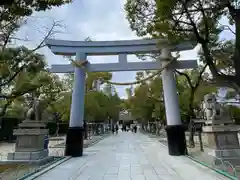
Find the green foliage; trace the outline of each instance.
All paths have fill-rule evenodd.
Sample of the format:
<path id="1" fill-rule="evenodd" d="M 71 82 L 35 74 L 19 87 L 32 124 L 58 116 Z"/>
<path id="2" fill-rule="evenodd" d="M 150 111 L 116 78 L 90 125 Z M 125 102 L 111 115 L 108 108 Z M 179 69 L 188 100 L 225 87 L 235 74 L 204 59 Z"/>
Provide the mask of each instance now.
<path id="1" fill-rule="evenodd" d="M 85 103 L 85 119 L 89 121 L 97 122 L 101 122 L 106 120 L 107 116 L 108 100 L 108 96 L 104 94 L 101 92 L 95 91 L 91 91 L 86 94 Z"/>
<path id="2" fill-rule="evenodd" d="M 7 109 L 6 109 L 15 99 L 20 97 L 26 94 L 31 93 L 42 87 L 50 84 L 52 80 L 51 76 L 45 69 L 45 61 L 44 56 L 33 52 L 25 47 L 17 47 L 15 48 L 7 48 L 1 49 L 0 54 L 0 93 L 3 98 L 4 96 L 4 101 L 1 105 L 2 110 L 0 116 L 4 115 Z"/>
<path id="3" fill-rule="evenodd" d="M 43 11 L 51 9 L 51 8 L 60 6 L 64 4 L 72 2 L 71 0 L 18 0 L 6 0 L 8 1 L 3 0 L 0 4 L 0 35 L 1 33 L 0 43 L 1 49 L 5 49 L 5 47 L 9 47 L 9 43 L 10 43 L 14 40 L 23 40 L 20 38 L 15 36 L 17 31 L 26 23 L 26 18 L 30 16 L 36 11 Z M 47 34 L 47 36 L 51 36 L 53 29 L 56 25 L 55 22 L 53 27 L 49 28 L 50 30 Z M 42 42 L 40 46 L 42 46 L 44 42 Z M 39 47 L 35 48 L 38 49 Z"/>
<path id="4" fill-rule="evenodd" d="M 61 94 L 60 92 L 60 97 L 51 105 L 52 106 L 48 108 L 50 109 L 49 111 L 53 113 L 57 113 L 59 114 L 59 118 L 63 121 L 69 121 L 70 119 L 71 100 L 72 99 L 71 92 L 62 92 Z"/>
<path id="5" fill-rule="evenodd" d="M 16 101 L 9 107 L 11 108 L 8 108 L 5 116 L 10 117 L 16 117 L 20 119 L 24 119 L 25 111 L 25 109 L 22 103 L 23 102 Z"/>
<path id="6" fill-rule="evenodd" d="M 33 15 L 31 14 L 35 11 L 44 11 L 56 6 L 60 6 L 64 4 L 69 3 L 72 1 L 70 0 L 28 0 L 20 0 L 22 1 L 14 0 L 2 0 L 0 4 L 1 8 L 1 12 L 0 10 L 2 20 L 6 21 L 10 21 L 17 17 L 23 17 Z"/>
<path id="7" fill-rule="evenodd" d="M 114 87 L 110 84 L 105 84 L 103 88 L 103 92 L 108 96 L 110 96 L 108 97 L 112 96 L 113 91 L 115 91 Z"/>
<path id="8" fill-rule="evenodd" d="M 87 73 L 86 86 L 86 90 L 87 92 L 93 90 L 95 85 L 94 83 L 98 80 L 100 81 L 100 85 L 101 85 L 105 82 L 101 80 L 110 80 L 112 78 L 112 74 L 108 72 L 89 72 Z M 71 90 L 73 87 L 74 75 L 73 73 L 71 74 L 65 74 L 63 78 L 64 86 L 66 86 L 67 89 Z"/>
<path id="9" fill-rule="evenodd" d="M 193 0 L 188 1 L 176 0 L 163 0 L 159 1 L 155 0 L 150 1 L 146 0 L 127 0 L 125 4 L 125 8 L 127 16 L 131 29 L 136 32 L 138 36 L 152 38 L 161 38 L 168 39 L 173 45 L 184 40 L 189 40 L 197 43 L 201 45 L 201 49 L 199 55 L 202 62 L 207 64 L 212 74 L 209 78 L 221 85 L 223 84 L 226 86 L 233 88 L 239 93 L 240 91 L 240 67 L 239 46 L 240 40 L 236 39 L 236 42 L 224 40 L 219 41 L 219 35 L 226 30 L 233 32 L 233 37 L 235 34 L 227 24 L 222 24 L 219 22 L 222 17 L 228 17 L 230 25 L 236 25 L 236 29 L 239 26 L 236 22 L 236 16 L 239 16 L 240 11 L 236 8 L 238 8 L 235 3 L 239 4 L 239 1 L 224 1 L 216 0 L 212 1 L 200 0 L 195 1 Z"/>
<path id="10" fill-rule="evenodd" d="M 93 122 L 102 122 L 110 118 L 114 119 L 118 119 L 119 110 L 121 101 L 117 93 L 112 95 L 112 91 L 113 87 L 108 85 L 105 86 L 103 91 L 96 91 L 94 82 L 100 79 L 100 84 L 103 84 L 103 81 L 101 82 L 102 79 L 106 80 L 110 80 L 113 74 L 104 72 L 100 72 L 98 73 L 88 73 L 86 80 L 86 85 L 85 104 L 84 115 L 85 120 Z M 54 104 L 54 110 L 60 114 L 62 120 L 69 121 L 70 117 L 71 95 L 73 82 L 74 78 L 73 74 L 68 74 L 63 77 L 62 83 L 65 88 L 66 93 L 60 93 L 58 100 Z"/>
<path id="11" fill-rule="evenodd" d="M 85 119 L 89 121 L 97 122 L 101 122 L 105 121 L 109 119 L 117 120 L 119 115 L 121 101 L 117 93 L 112 94 L 113 87 L 110 85 L 105 85 L 103 91 L 90 91 L 86 93 L 85 100 Z M 99 74 L 98 78 L 102 78 L 104 74 L 99 73 Z M 106 77 L 109 78 L 109 76 Z"/>
<path id="12" fill-rule="evenodd" d="M 135 118 L 140 119 L 144 122 L 151 121 L 152 119 L 161 120 L 165 120 L 165 113 L 163 89 L 162 81 L 161 77 L 157 77 L 157 78 L 150 80 L 146 83 L 136 87 L 134 91 L 134 96 L 130 97 L 124 102 L 125 108 L 130 110 L 132 114 Z M 177 91 L 179 99 L 180 111 L 182 120 L 188 120 L 192 115 L 194 109 L 198 109 L 200 104 L 203 100 L 204 95 L 208 93 L 212 93 L 217 91 L 216 87 L 207 85 L 204 80 L 198 81 L 203 77 L 199 77 L 201 68 L 198 69 L 185 71 L 180 75 L 176 75 L 177 85 Z M 137 78 L 145 78 L 143 74 L 141 77 L 137 74 Z"/>
<path id="13" fill-rule="evenodd" d="M 55 107 L 61 105 L 56 103 L 60 98 L 64 98 L 62 94 L 66 89 L 60 77 L 54 74 L 46 73 L 46 77 L 48 77 L 48 83 L 35 90 L 37 91 L 33 92 L 38 95 L 41 101 L 41 106 L 42 112 L 44 112 L 52 114 L 56 113 L 58 109 Z M 60 112 L 65 112 L 63 108 Z M 68 102 L 66 98 L 66 103 Z"/>
<path id="14" fill-rule="evenodd" d="M 108 96 L 108 101 L 107 105 L 108 105 L 107 109 L 107 113 L 110 119 L 112 119 L 116 121 L 119 119 L 119 113 L 121 110 L 121 106 L 120 106 L 122 102 L 120 98 L 117 93 L 112 94 L 114 95 Z"/>
<path id="15" fill-rule="evenodd" d="M 240 108 L 236 106 L 229 106 L 229 110 L 232 117 L 232 119 L 233 117 L 237 125 L 238 124 L 239 126 L 240 122 Z"/>
<path id="16" fill-rule="evenodd" d="M 145 36 L 149 34 L 154 37 L 166 37 L 173 42 L 180 41 L 184 39 L 188 39 L 198 41 L 203 37 L 210 36 L 205 38 L 215 38 L 223 29 L 217 26 L 217 21 L 221 18 L 223 14 L 227 12 L 227 11 L 223 9 L 227 6 L 220 1 L 216 0 L 210 3 L 209 1 L 191 1 L 169 0 L 154 1 L 142 0 L 128 0 L 125 5 L 125 9 L 127 13 L 127 17 L 131 27 L 140 36 Z M 201 11 L 204 7 L 209 7 L 209 10 L 205 10 L 204 15 Z M 198 34 L 201 38 L 198 40 Z M 194 19 L 194 15 L 198 17 Z M 205 29 L 207 25 L 208 29 Z"/>
<path id="17" fill-rule="evenodd" d="M 101 82 L 99 83 L 102 84 L 105 82 L 101 80 L 110 80 L 112 78 L 112 74 L 108 72 L 91 72 L 87 74 L 87 80 L 86 87 L 86 91 L 90 91 L 94 89 L 94 87 L 95 89 L 94 84 L 97 80 Z"/>
<path id="18" fill-rule="evenodd" d="M 1 36 L 0 41 L 0 95 L 2 99 L 0 106 L 1 109 L 0 116 L 9 115 L 14 116 L 16 115 L 23 116 L 27 103 L 25 95 L 32 96 L 32 94 L 36 94 L 40 95 L 46 107 L 53 101 L 56 100 L 59 91 L 63 90 L 62 83 L 56 76 L 49 74 L 45 68 L 46 63 L 43 55 L 35 52 L 40 48 L 44 46 L 43 40 L 35 49 L 28 49 L 27 47 L 10 45 L 13 39 L 21 40 L 15 36 L 20 27 L 25 23 L 25 18 L 31 15 L 35 11 L 43 11 L 71 2 L 70 0 L 58 0 L 46 1 L 38 0 L 34 1 L 24 0 L 19 1 L 13 0 L 8 1 L 1 1 L 0 6 L 1 6 L 0 11 L 1 14 L 0 19 L 0 32 Z M 54 23 L 50 30 L 44 38 L 47 38 L 51 35 L 54 28 L 57 24 Z M 53 93 L 53 90 L 58 91 Z"/>
<path id="19" fill-rule="evenodd" d="M 130 97 L 126 102 L 125 100 L 125 106 L 130 110 L 132 114 L 136 119 L 140 119 L 144 122 L 151 120 L 153 118 L 155 118 L 163 120 L 164 114 L 164 106 L 162 98 L 163 93 L 162 84 L 161 78 L 156 78 L 148 83 L 147 83 L 137 86 L 134 90 L 134 96 Z"/>

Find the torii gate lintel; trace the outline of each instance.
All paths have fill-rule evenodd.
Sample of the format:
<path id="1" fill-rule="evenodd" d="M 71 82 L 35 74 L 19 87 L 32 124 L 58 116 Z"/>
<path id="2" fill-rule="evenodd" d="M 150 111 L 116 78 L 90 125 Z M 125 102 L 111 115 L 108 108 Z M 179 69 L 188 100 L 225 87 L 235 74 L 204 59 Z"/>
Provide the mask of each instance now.
<path id="1" fill-rule="evenodd" d="M 109 72 L 128 71 L 135 71 L 154 70 L 158 70 L 162 65 L 161 61 L 150 61 L 146 62 L 128 62 L 108 63 L 97 63 L 91 64 L 89 61 L 86 66 L 86 70 L 89 72 Z M 52 65 L 50 69 L 50 72 L 55 73 L 74 73 L 74 69 L 75 69 L 72 64 L 59 64 L 57 65 Z M 182 61 L 178 61 L 174 62 L 174 67 L 177 69 L 184 69 L 197 68 L 197 61 L 195 60 L 180 60 Z"/>

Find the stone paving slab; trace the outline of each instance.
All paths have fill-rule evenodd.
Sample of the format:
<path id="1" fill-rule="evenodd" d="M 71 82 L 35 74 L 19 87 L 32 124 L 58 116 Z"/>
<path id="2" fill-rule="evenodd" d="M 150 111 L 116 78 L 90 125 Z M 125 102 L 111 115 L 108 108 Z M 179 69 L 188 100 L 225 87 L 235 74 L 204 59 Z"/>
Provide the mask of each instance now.
<path id="1" fill-rule="evenodd" d="M 130 132 L 121 132 L 117 135 L 114 135 L 106 138 L 93 146 L 90 147 L 85 150 L 83 157 L 76 158 L 72 158 L 59 166 L 49 171 L 36 179 L 39 180 L 50 180 L 54 179 L 61 180 L 194 180 L 200 180 L 204 179 L 209 180 L 225 180 L 226 178 L 209 169 L 198 164 L 185 157 L 174 157 L 168 155 L 168 150 L 157 141 L 148 137 L 147 135 L 139 134 L 141 133 L 134 134 Z"/>

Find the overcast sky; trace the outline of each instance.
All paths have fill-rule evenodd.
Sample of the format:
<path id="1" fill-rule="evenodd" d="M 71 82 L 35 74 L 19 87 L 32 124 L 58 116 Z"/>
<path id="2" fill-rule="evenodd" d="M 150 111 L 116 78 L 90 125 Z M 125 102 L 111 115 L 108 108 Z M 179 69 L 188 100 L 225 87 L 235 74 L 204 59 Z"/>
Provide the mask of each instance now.
<path id="1" fill-rule="evenodd" d="M 123 10 L 124 0 L 104 0 L 104 4 L 102 0 L 75 0 L 72 4 L 61 6 L 46 12 L 35 13 L 33 16 L 28 19 L 27 24 L 22 27 L 18 34 L 19 37 L 26 38 L 30 41 L 24 42 L 17 42 L 28 46 L 31 48 L 35 47 L 42 39 L 44 35 L 51 26 L 54 21 L 59 21 L 63 25 L 60 32 L 53 37 L 55 38 L 69 40 L 83 40 L 87 37 L 91 37 L 92 40 L 122 40 L 137 39 L 138 37 L 130 29 Z M 67 64 L 68 62 L 60 56 L 53 55 L 49 49 L 45 47 L 39 51 L 44 54 L 49 65 L 54 64 Z M 113 81 L 122 82 L 127 82 L 135 80 L 135 72 L 118 72 L 113 74 Z M 92 57 L 89 59 L 91 63 L 102 62 L 117 62 L 117 56 L 102 57 Z M 181 59 L 197 59 L 197 54 L 195 50 L 183 52 L 181 55 Z M 126 97 L 125 90 L 126 86 L 116 86 L 118 92 L 120 97 Z M 229 38 L 233 36 L 230 32 L 223 34 L 222 38 Z M 129 57 L 129 61 L 138 61 L 134 56 Z"/>

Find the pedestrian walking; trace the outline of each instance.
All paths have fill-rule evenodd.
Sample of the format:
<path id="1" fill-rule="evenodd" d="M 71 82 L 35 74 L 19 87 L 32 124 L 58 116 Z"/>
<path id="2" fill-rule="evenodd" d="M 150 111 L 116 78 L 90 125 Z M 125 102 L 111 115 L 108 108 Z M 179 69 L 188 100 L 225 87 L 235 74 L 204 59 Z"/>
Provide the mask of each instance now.
<path id="1" fill-rule="evenodd" d="M 118 134 L 118 130 L 119 130 L 118 124 L 117 123 L 115 128 L 116 130 L 116 134 Z"/>
<path id="2" fill-rule="evenodd" d="M 115 128 L 113 124 L 112 126 L 112 132 L 114 135 L 115 132 Z"/>
<path id="3" fill-rule="evenodd" d="M 135 133 L 137 133 L 137 126 L 135 124 L 133 128 Z"/>

